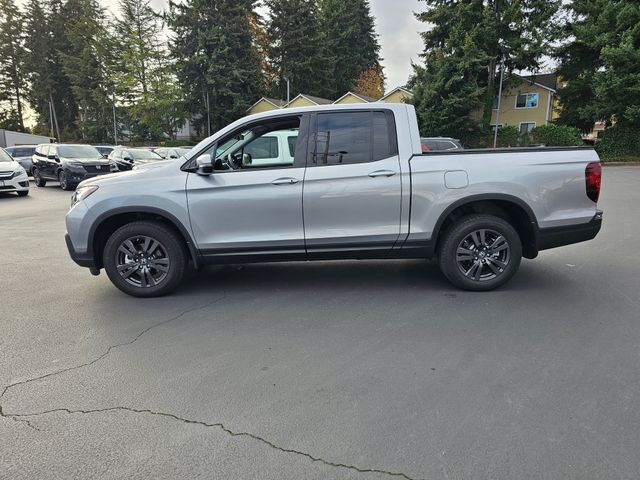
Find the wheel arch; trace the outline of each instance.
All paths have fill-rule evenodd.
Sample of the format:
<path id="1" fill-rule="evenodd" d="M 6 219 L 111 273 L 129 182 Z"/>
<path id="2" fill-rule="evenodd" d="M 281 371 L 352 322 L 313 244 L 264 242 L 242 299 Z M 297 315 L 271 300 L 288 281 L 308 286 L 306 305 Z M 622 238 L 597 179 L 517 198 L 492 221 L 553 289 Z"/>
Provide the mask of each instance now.
<path id="1" fill-rule="evenodd" d="M 200 263 L 199 259 L 199 255 L 192 238 L 185 226 L 172 214 L 164 210 L 158 208 L 146 206 L 134 207 L 136 206 L 128 206 L 110 210 L 97 217 L 90 230 L 89 235 L 89 245 L 97 268 L 103 268 L 102 256 L 107 239 L 113 232 L 122 226 L 135 221 L 144 220 L 152 220 L 161 222 L 178 233 L 183 240 L 188 253 L 195 267 L 198 268 Z"/>
<path id="2" fill-rule="evenodd" d="M 538 253 L 538 225 L 534 212 L 528 204 L 519 198 L 508 194 L 479 194 L 463 198 L 451 204 L 440 216 L 435 224 L 432 236 L 434 243 L 434 251 L 438 251 L 441 234 L 459 218 L 467 214 L 480 213 L 495 215 L 509 222 L 516 230 L 522 241 L 523 253 L 524 258 L 535 258 Z"/>

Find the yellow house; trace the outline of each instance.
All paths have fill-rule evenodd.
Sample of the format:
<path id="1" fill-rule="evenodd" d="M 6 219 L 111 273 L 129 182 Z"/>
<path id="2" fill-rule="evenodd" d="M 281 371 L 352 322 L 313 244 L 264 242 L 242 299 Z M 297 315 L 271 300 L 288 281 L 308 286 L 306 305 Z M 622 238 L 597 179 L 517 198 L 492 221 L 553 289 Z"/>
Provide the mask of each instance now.
<path id="1" fill-rule="evenodd" d="M 506 125 L 515 126 L 522 133 L 527 133 L 537 126 L 545 125 L 557 118 L 557 101 L 556 90 L 557 78 L 556 74 L 542 74 L 527 76 L 511 75 L 513 80 L 508 83 L 508 87 L 503 91 L 500 101 L 500 110 L 498 116 L 498 98 L 494 102 L 494 107 L 491 120 L 491 126 L 495 127 L 497 121 L 499 128 Z"/>
<path id="2" fill-rule="evenodd" d="M 377 99 L 361 94 L 353 92 L 348 92 L 344 95 L 335 101 L 302 93 L 298 95 L 289 102 L 282 100 L 267 97 L 263 97 L 251 106 L 247 111 L 248 115 L 280 109 L 333 104 L 341 105 L 348 104 L 357 104 L 378 102 L 391 103 L 405 103 L 411 100 L 413 96 L 412 92 L 402 87 L 397 87 L 389 92 L 381 98 Z"/>
<path id="3" fill-rule="evenodd" d="M 413 93 L 407 89 L 403 87 L 397 87 L 389 92 L 377 101 L 388 103 L 406 103 L 410 101 L 413 97 Z"/>
<path id="4" fill-rule="evenodd" d="M 266 97 L 263 97 L 255 103 L 247 110 L 247 114 L 249 115 L 279 109 L 286 105 L 286 101 L 282 100 L 274 99 Z"/>
<path id="5" fill-rule="evenodd" d="M 343 104 L 359 104 L 375 102 L 376 99 L 368 96 L 353 92 L 348 92 L 333 103 L 338 105 Z"/>
<path id="6" fill-rule="evenodd" d="M 282 108 L 291 108 L 311 106 L 324 105 L 334 103 L 330 100 L 301 93 Z"/>

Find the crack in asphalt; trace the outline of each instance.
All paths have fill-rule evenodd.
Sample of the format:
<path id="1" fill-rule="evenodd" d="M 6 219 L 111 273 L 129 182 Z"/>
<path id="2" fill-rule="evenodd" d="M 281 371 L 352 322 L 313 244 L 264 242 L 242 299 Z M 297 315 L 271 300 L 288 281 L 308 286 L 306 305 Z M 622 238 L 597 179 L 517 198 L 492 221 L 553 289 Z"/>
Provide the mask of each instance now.
<path id="1" fill-rule="evenodd" d="M 100 355 L 91 361 L 6 385 L 0 393 L 0 417 L 26 424 L 29 428 L 40 431 L 37 427 L 32 424 L 27 417 L 36 417 L 54 413 L 81 414 L 91 414 L 118 411 L 158 416 L 189 424 L 198 425 L 207 428 L 217 428 L 233 437 L 248 437 L 281 452 L 298 455 L 327 466 L 347 469 L 361 473 L 373 473 L 412 480 L 417 480 L 404 473 L 372 468 L 364 468 L 348 464 L 335 462 L 301 451 L 276 445 L 268 439 L 249 432 L 236 432 L 230 429 L 220 422 L 213 423 L 181 417 L 175 414 L 144 409 L 122 406 L 83 410 L 79 409 L 76 410 L 62 407 L 33 413 L 9 413 L 4 411 L 1 402 L 6 393 L 13 388 L 93 365 L 107 357 L 113 350 L 121 347 L 130 346 L 151 330 L 174 321 L 190 313 L 201 310 L 221 301 L 227 297 L 221 297 L 203 305 L 185 310 L 177 315 L 161 322 L 152 325 L 142 330 L 129 341 L 111 345 Z"/>
<path id="2" fill-rule="evenodd" d="M 182 417 L 175 414 L 147 409 L 143 409 L 123 406 L 115 406 L 96 409 L 79 409 L 57 408 L 39 412 L 16 414 L 5 413 L 4 416 L 16 417 L 17 420 L 24 420 L 24 417 L 35 417 L 54 413 L 81 414 L 87 414 L 104 413 L 117 411 L 158 416 L 188 424 L 201 426 L 207 428 L 215 428 L 220 430 L 232 437 L 248 437 L 281 452 L 298 455 L 306 458 L 314 462 L 321 463 L 328 466 L 347 469 L 362 473 L 373 473 L 380 474 L 412 480 L 417 480 L 404 473 L 372 468 L 364 468 L 353 465 L 343 463 L 339 463 L 317 457 L 305 452 L 289 448 L 278 446 L 271 441 L 258 435 L 248 432 L 236 432 L 219 422 L 213 423 Z"/>

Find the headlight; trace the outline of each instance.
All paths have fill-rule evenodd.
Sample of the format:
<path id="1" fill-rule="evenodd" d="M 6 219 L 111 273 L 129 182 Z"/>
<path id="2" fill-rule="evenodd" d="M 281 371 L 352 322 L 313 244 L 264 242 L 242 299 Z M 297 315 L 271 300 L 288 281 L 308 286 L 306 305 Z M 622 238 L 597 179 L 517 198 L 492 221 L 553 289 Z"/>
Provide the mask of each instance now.
<path id="1" fill-rule="evenodd" d="M 119 169 L 116 162 L 112 160 L 109 162 L 110 170 L 111 172 L 115 172 L 119 171 Z"/>
<path id="2" fill-rule="evenodd" d="M 26 170 L 21 166 L 17 167 L 14 174 L 15 177 L 19 177 L 23 175 L 26 175 Z"/>
<path id="3" fill-rule="evenodd" d="M 76 189 L 71 198 L 71 208 L 77 203 L 82 200 L 86 198 L 96 191 L 99 187 L 96 185 L 86 185 L 88 186 L 83 186 Z"/>

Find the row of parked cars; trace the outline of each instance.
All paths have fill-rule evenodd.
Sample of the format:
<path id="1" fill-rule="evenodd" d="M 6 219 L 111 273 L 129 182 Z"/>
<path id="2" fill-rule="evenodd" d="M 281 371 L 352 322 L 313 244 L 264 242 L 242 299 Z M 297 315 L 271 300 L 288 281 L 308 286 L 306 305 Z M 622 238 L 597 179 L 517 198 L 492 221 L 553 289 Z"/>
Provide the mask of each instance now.
<path id="1" fill-rule="evenodd" d="M 42 144 L 6 147 L 0 156 L 0 192 L 16 192 L 20 195 L 27 195 L 29 187 L 27 175 L 32 175 L 37 186 L 44 187 L 48 181 L 57 181 L 63 190 L 72 190 L 83 180 L 99 175 L 121 171 L 131 170 L 134 166 L 167 159 L 179 158 L 187 153 L 191 148 L 171 147 L 134 147 L 99 145 L 57 144 Z M 431 152 L 460 150 L 463 148 L 459 140 L 447 137 L 422 137 L 421 144 L 423 153 Z M 279 141 L 275 138 L 266 138 L 261 142 L 257 142 L 254 148 L 266 150 L 251 152 L 255 163 L 272 161 L 269 152 L 269 141 Z M 290 143 L 290 139 L 284 138 L 281 141 Z M 286 152 L 287 148 L 282 148 L 277 151 Z M 8 162 L 15 160 L 13 165 Z"/>
<path id="2" fill-rule="evenodd" d="M 72 190 L 83 180 L 107 173 L 130 170 L 137 165 L 167 159 L 177 158 L 188 152 L 191 148 L 156 147 L 138 148 L 120 146 L 65 144 L 41 144 L 8 147 L 0 150 L 0 192 L 16 192 L 22 196 L 28 195 L 29 186 L 28 175 L 32 176 L 37 186 L 44 187 L 48 181 L 58 181 L 63 190 Z"/>

